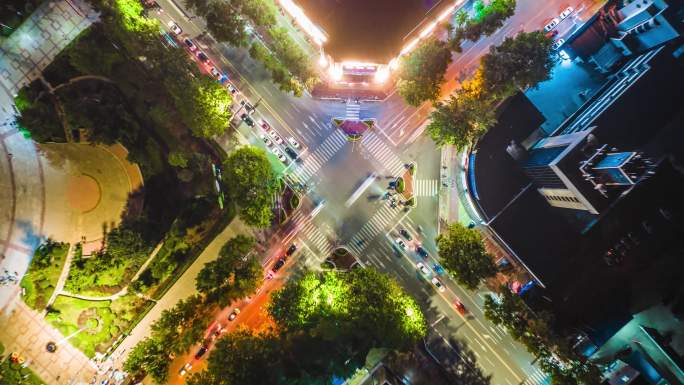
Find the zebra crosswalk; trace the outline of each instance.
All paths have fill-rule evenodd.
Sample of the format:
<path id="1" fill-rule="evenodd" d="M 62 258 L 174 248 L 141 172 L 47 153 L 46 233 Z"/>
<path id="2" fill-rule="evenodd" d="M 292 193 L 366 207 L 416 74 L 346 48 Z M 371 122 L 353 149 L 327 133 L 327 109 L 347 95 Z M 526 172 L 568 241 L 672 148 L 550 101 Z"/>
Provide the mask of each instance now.
<path id="1" fill-rule="evenodd" d="M 322 167 L 346 142 L 344 134 L 339 130 L 334 130 L 324 142 L 311 153 L 308 156 L 304 157 L 302 162 L 298 167 L 294 168 L 291 174 L 300 182 L 304 183 Z"/>
<path id="2" fill-rule="evenodd" d="M 359 120 L 360 118 L 360 111 L 361 107 L 360 104 L 348 102 L 346 105 L 346 111 L 345 118 L 348 120 Z"/>
<path id="3" fill-rule="evenodd" d="M 384 231 L 387 225 L 393 222 L 396 222 L 397 217 L 403 213 L 402 209 L 395 207 L 391 207 L 387 202 L 377 211 L 375 213 L 370 219 L 351 239 L 347 245 L 350 249 L 358 255 L 360 255 L 367 246 L 377 235 Z"/>
<path id="4" fill-rule="evenodd" d="M 299 238 L 305 242 L 312 252 L 319 256 L 323 261 L 331 252 L 333 247 L 332 243 L 324 233 L 312 222 L 310 217 L 301 213 L 299 210 L 295 215 L 292 220 L 294 227 L 299 229 L 298 234 Z"/>
<path id="5" fill-rule="evenodd" d="M 414 181 L 414 196 L 419 197 L 432 197 L 437 195 L 439 186 L 439 180 L 435 179 L 429 179 L 425 180 L 419 179 Z"/>
<path id="6" fill-rule="evenodd" d="M 548 375 L 539 369 L 535 367 L 535 371 L 529 375 L 526 379 L 521 385 L 540 385 L 544 384 L 544 385 L 548 383 Z"/>
<path id="7" fill-rule="evenodd" d="M 372 131 L 364 133 L 361 142 L 368 151 L 378 162 L 384 168 L 392 175 L 400 175 L 404 169 L 404 163 L 389 147 L 379 136 Z"/>

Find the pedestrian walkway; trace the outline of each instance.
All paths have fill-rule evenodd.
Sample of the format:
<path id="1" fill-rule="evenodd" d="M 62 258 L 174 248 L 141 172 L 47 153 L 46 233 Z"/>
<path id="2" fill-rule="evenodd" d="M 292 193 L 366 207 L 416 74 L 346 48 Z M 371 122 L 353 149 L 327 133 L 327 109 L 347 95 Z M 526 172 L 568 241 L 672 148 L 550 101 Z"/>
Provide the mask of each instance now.
<path id="1" fill-rule="evenodd" d="M 356 121 L 360 120 L 360 111 L 361 107 L 359 103 L 354 103 L 350 101 L 348 101 L 346 105 L 346 114 L 345 116 L 346 120 L 352 120 Z"/>
<path id="2" fill-rule="evenodd" d="M 533 373 L 529 375 L 526 379 L 521 385 L 538 385 L 547 384 L 548 382 L 548 376 L 542 371 L 540 369 L 535 367 L 535 369 Z"/>
<path id="3" fill-rule="evenodd" d="M 348 248 L 358 255 L 361 255 L 364 250 L 372 241 L 376 236 L 384 231 L 389 224 L 397 222 L 398 217 L 404 214 L 403 208 L 395 207 L 391 207 L 389 202 L 386 202 L 371 218 L 351 239 L 347 245 Z"/>
<path id="4" fill-rule="evenodd" d="M 294 228 L 298 229 L 298 235 L 301 241 L 305 242 L 312 252 L 319 256 L 322 261 L 332 252 L 333 244 L 328 238 L 312 221 L 310 215 L 305 215 L 299 210 L 292 218 L 292 224 Z"/>
<path id="5" fill-rule="evenodd" d="M 334 130 L 328 137 L 319 147 L 307 156 L 304 157 L 302 163 L 292 171 L 291 175 L 300 183 L 305 183 L 329 160 L 333 157 L 346 142 L 346 139 L 343 133 L 339 130 Z"/>
<path id="6" fill-rule="evenodd" d="M 391 175 L 396 176 L 403 174 L 404 168 L 404 163 L 378 135 L 372 131 L 364 133 L 361 142 L 363 146 L 373 157 L 379 164 L 383 168 Z"/>
<path id="7" fill-rule="evenodd" d="M 19 89 L 28 84 L 39 76 L 43 69 L 49 65 L 57 54 L 93 22 L 97 19 L 97 15 L 86 3 L 76 0 L 70 1 L 52 1 L 44 3 L 5 40 L 0 44 L 0 88 L 10 95 L 15 95 Z M 2 109 L 9 112 L 12 104 L 1 103 Z"/>
<path id="8" fill-rule="evenodd" d="M 423 180 L 419 179 L 414 182 L 414 196 L 419 197 L 434 197 L 438 194 L 439 186 L 439 181 L 436 179 Z"/>

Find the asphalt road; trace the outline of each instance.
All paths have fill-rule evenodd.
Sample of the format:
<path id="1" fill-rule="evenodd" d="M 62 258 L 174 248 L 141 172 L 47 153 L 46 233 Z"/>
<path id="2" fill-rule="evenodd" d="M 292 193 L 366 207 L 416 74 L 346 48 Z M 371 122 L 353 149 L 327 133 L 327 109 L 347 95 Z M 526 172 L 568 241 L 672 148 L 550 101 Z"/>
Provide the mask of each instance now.
<path id="1" fill-rule="evenodd" d="M 314 267 L 323 260 L 336 245 L 344 244 L 357 254 L 364 264 L 395 276 L 402 285 L 418 299 L 426 313 L 434 334 L 458 340 L 471 350 L 484 373 L 492 375 L 492 384 L 540 384 L 546 381 L 539 369 L 531 365 L 532 357 L 503 330 L 490 324 L 482 315 L 483 292 L 466 292 L 447 277 L 440 277 L 446 290 L 439 293 L 429 279 L 438 274 L 431 268 L 435 264 L 437 224 L 440 153 L 431 140 L 420 135 L 431 108 L 428 103 L 417 108 L 406 105 L 396 93 L 381 102 L 361 104 L 358 113 L 361 118 L 376 117 L 380 129 L 365 135 L 363 140 L 353 144 L 345 142 L 329 123 L 333 117 L 345 116 L 349 106 L 343 103 L 315 100 L 308 97 L 296 98 L 280 91 L 260 65 L 254 62 L 244 50 L 200 40 L 200 45 L 241 91 L 238 101 L 244 97 L 257 106 L 254 117 L 257 122 L 264 120 L 286 141 L 291 137 L 301 143 L 301 164 L 289 164 L 285 172 L 296 177 L 308 190 L 307 207 L 298 212 L 287 226 L 285 241 L 296 240 L 306 251 L 307 263 Z M 475 69 L 479 58 L 493 45 L 521 30 L 537 30 L 569 4 L 578 9 L 578 1 L 554 0 L 541 3 L 534 0 L 519 0 L 515 15 L 496 33 L 475 43 L 465 43 L 462 54 L 457 54 L 447 72 L 443 95 L 447 95 L 458 86 L 459 80 Z M 402 164 L 411 161 L 417 162 L 418 206 L 408 212 L 388 206 L 388 202 L 378 198 L 385 192 L 388 179 L 402 172 Z M 165 11 L 158 15 L 164 25 L 172 18 L 191 39 L 203 32 L 201 21 L 168 0 L 158 0 Z M 422 276 L 416 269 L 417 256 L 412 251 L 404 252 L 397 250 L 394 244 L 400 226 L 413 234 L 414 242 L 408 242 L 411 249 L 418 238 L 431 255 L 427 264 L 431 270 L 429 278 Z M 260 128 L 250 129 L 242 123 L 239 129 L 248 142 L 263 146 L 259 136 L 264 133 Z M 370 175 L 378 176 L 351 205 L 348 199 Z M 465 317 L 455 310 L 453 304 L 457 298 L 469 309 Z M 229 146 L 227 136 L 219 139 L 219 144 Z"/>

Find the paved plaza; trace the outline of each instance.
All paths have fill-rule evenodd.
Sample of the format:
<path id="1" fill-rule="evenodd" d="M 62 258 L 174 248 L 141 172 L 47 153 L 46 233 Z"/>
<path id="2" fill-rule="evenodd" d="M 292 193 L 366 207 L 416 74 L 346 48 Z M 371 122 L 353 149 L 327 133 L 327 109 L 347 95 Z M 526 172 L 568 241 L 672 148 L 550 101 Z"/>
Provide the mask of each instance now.
<path id="1" fill-rule="evenodd" d="M 59 52 L 92 23 L 97 17 L 82 1 L 47 1 L 6 39 L 0 41 L 0 269 L 15 272 L 20 280 L 27 268 L 34 250 L 44 237 L 59 231 L 49 229 L 54 225 L 59 225 L 59 221 L 47 211 L 52 206 L 68 206 L 67 202 L 52 201 L 55 181 L 59 181 L 59 175 L 34 142 L 23 137 L 19 132 L 15 122 L 16 111 L 13 100 L 19 89 L 37 78 Z M 49 353 L 44 349 L 48 341 L 60 342 L 64 337 L 46 323 L 40 314 L 30 309 L 19 300 L 19 286 L 15 284 L 0 286 L 0 338 L 7 351 L 16 351 L 24 357 L 29 367 L 33 370 L 48 384 L 76 384 L 89 382 L 96 370 L 89 362 L 86 356 L 66 342 L 61 342 L 55 353 Z M 71 211 L 83 210 L 83 206 L 76 205 Z"/>

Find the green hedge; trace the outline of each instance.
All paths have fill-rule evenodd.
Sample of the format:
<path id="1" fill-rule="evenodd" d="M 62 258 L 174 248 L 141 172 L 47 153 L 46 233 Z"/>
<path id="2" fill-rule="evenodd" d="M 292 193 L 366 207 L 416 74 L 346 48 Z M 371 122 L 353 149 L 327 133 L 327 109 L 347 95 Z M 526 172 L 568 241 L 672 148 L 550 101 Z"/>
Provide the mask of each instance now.
<path id="1" fill-rule="evenodd" d="M 403 193 L 405 189 L 405 183 L 403 178 L 402 177 L 398 177 L 396 180 L 396 186 L 395 191 L 396 189 L 397 193 Z"/>

